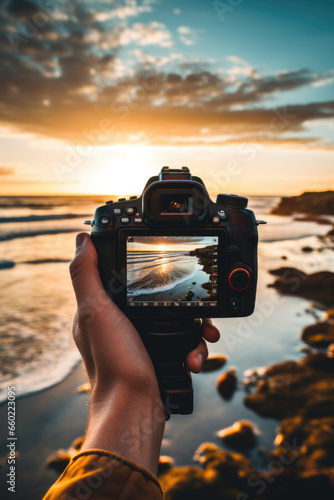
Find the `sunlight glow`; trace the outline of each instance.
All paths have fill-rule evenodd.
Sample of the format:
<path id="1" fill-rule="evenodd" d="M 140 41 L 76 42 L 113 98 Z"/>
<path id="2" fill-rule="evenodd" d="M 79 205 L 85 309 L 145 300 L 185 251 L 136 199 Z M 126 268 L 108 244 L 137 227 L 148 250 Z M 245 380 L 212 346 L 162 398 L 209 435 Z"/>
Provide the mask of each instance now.
<path id="1" fill-rule="evenodd" d="M 157 251 L 168 251 L 169 249 L 169 247 L 165 245 L 162 244 L 157 246 Z"/>
<path id="2" fill-rule="evenodd" d="M 97 167 L 90 186 L 90 192 L 100 194 L 110 193 L 139 195 L 144 188 L 144 184 L 149 177 L 157 174 L 157 168 L 156 161 L 152 152 L 146 146 L 132 145 L 122 145 L 106 148 L 100 148 L 96 163 Z M 106 160 L 106 154 L 109 148 L 110 154 Z M 101 163 L 99 163 L 99 156 L 101 156 Z"/>

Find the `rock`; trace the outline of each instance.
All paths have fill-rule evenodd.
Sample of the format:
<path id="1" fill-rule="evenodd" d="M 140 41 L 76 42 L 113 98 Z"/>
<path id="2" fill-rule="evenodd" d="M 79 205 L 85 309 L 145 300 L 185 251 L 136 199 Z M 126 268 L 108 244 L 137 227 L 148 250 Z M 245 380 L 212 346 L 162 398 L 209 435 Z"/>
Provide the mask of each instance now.
<path id="1" fill-rule="evenodd" d="M 14 267 L 15 266 L 15 262 L 7 260 L 0 260 L 0 269 L 9 269 Z"/>
<path id="2" fill-rule="evenodd" d="M 307 246 L 303 247 L 302 246 L 302 251 L 305 253 L 310 253 L 314 251 L 315 250 L 311 247 Z"/>
<path id="3" fill-rule="evenodd" d="M 203 267 L 203 271 L 209 274 L 213 273 L 212 272 L 212 246 L 207 246 L 207 247 L 195 249 L 189 252 L 189 255 L 193 256 L 197 256 L 198 260 L 199 258 L 199 262 Z"/>
<path id="4" fill-rule="evenodd" d="M 228 400 L 232 399 L 234 393 L 237 387 L 237 377 L 235 368 L 231 368 L 230 370 L 222 374 L 218 379 L 216 383 L 218 391 L 223 398 L 228 401 Z"/>
<path id="5" fill-rule="evenodd" d="M 181 299 L 178 299 L 178 301 L 191 301 L 195 294 L 190 290 L 189 289 L 185 296 Z"/>
<path id="6" fill-rule="evenodd" d="M 301 352 L 308 354 L 312 352 L 313 351 L 309 348 L 311 347 L 305 346 L 301 346 L 298 350 Z"/>
<path id="7" fill-rule="evenodd" d="M 325 319 L 327 320 L 332 319 L 334 319 L 334 309 L 330 309 L 326 311 L 326 315 Z"/>
<path id="8" fill-rule="evenodd" d="M 315 214 L 327 214 L 334 215 L 334 191 L 327 191 L 323 192 L 304 192 L 301 196 L 283 197 L 277 207 L 272 210 L 271 214 L 284 215 L 290 215 L 293 213 L 302 213 L 314 215 Z"/>
<path id="9" fill-rule="evenodd" d="M 203 469 L 195 466 L 181 467 L 173 467 L 166 473 L 158 477 L 165 495 L 165 500 L 201 500 L 205 499 L 212 500 L 220 498 L 224 498 L 224 500 L 236 500 L 236 498 L 242 498 L 241 494 L 245 491 L 250 491 L 250 487 L 247 484 L 248 477 L 255 472 L 248 459 L 239 454 L 225 452 L 212 443 L 203 443 L 196 452 L 195 456 L 200 462 Z"/>
<path id="10" fill-rule="evenodd" d="M 174 467 L 158 478 L 165 495 L 165 500 L 201 500 L 205 499 L 210 500 L 222 499 L 227 500 L 245 499 L 250 500 L 251 497 L 245 496 L 245 492 L 250 495 L 252 487 L 248 484 L 248 477 L 255 475 L 254 480 L 259 478 L 249 460 L 240 454 L 226 452 L 222 450 L 216 445 L 212 443 L 203 443 L 195 453 L 195 460 L 199 461 L 203 469 L 195 466 L 183 467 Z"/>
<path id="11" fill-rule="evenodd" d="M 76 392 L 78 393 L 82 393 L 89 392 L 91 389 L 90 383 L 87 382 L 87 383 L 82 384 L 77 387 Z"/>
<path id="12" fill-rule="evenodd" d="M 172 467 L 174 463 L 174 459 L 171 457 L 163 455 L 162 454 L 159 458 L 158 473 L 158 475 L 164 474 L 165 473 L 172 468 Z"/>
<path id="13" fill-rule="evenodd" d="M 309 326 L 305 327 L 302 332 L 301 337 L 303 341 L 312 347 L 322 348 L 323 347 L 327 347 L 334 342 L 334 323 L 327 321 L 322 321 Z"/>
<path id="14" fill-rule="evenodd" d="M 211 354 L 213 355 L 209 355 L 207 359 L 205 360 L 201 371 L 204 372 L 209 372 L 214 371 L 223 367 L 226 363 L 228 359 L 226 355 L 220 354 Z"/>
<path id="15" fill-rule="evenodd" d="M 331 220 L 330 220 L 327 218 L 320 217 L 316 215 L 315 216 L 309 215 L 310 216 L 299 217 L 295 217 L 292 219 L 298 222 L 314 222 L 321 225 L 330 225 L 332 224 Z"/>
<path id="16" fill-rule="evenodd" d="M 291 418 L 287 418 L 282 421 L 278 429 L 278 433 L 275 442 L 277 448 L 271 454 L 271 459 L 276 458 L 280 455 L 289 453 L 288 459 L 293 459 L 297 462 L 296 466 L 305 470 L 315 468 L 330 467 L 334 467 L 334 416 L 329 416 L 318 418 L 309 419 L 299 416 Z"/>
<path id="17" fill-rule="evenodd" d="M 52 468 L 58 473 L 62 473 L 69 463 L 72 457 L 77 454 L 81 447 L 83 442 L 84 437 L 79 437 L 74 440 L 71 445 L 68 449 L 60 449 L 51 454 L 47 459 L 46 464 L 47 462 L 47 467 Z"/>
<path id="18" fill-rule="evenodd" d="M 8 461 L 9 460 L 13 458 L 13 457 L 10 452 L 4 456 L 0 458 L 0 468 L 5 467 L 3 468 L 7 468 L 9 464 Z M 17 460 L 20 456 L 19 452 L 16 449 L 15 451 L 15 460 Z"/>
<path id="19" fill-rule="evenodd" d="M 248 421 L 237 421 L 231 426 L 223 429 L 218 432 L 218 436 L 223 440 L 224 444 L 234 449 L 239 451 L 243 451 L 251 448 L 256 445 L 257 439 L 254 425 Z"/>
<path id="20" fill-rule="evenodd" d="M 276 289 L 283 294 L 296 296 L 315 301 L 328 307 L 334 306 L 334 273 L 327 271 L 323 271 L 312 274 L 309 275 L 295 268 L 283 267 L 278 269 L 269 271 L 272 275 L 278 276 L 278 280 L 268 286 Z"/>
<path id="21" fill-rule="evenodd" d="M 69 448 L 67 449 L 60 449 L 50 455 L 47 459 L 47 467 L 54 469 L 57 473 L 62 473 L 69 463 L 72 457 L 76 454 L 76 450 L 73 448 Z"/>
<path id="22" fill-rule="evenodd" d="M 72 442 L 71 447 L 78 451 L 79 450 L 81 449 L 84 439 L 84 436 L 82 436 L 77 438 Z"/>
<path id="23" fill-rule="evenodd" d="M 334 358 L 334 344 L 332 344 L 328 346 L 327 353 L 328 357 Z"/>
<path id="24" fill-rule="evenodd" d="M 334 359 L 321 352 L 310 354 L 299 361 L 287 361 L 269 366 L 255 388 L 254 393 L 245 396 L 244 401 L 246 406 L 262 416 L 280 419 L 299 415 L 311 418 L 318 418 L 334 414 L 334 393 L 333 389 L 334 379 Z"/>
<path id="25" fill-rule="evenodd" d="M 195 453 L 194 460 L 199 462 L 202 468 L 196 467 L 173 467 L 159 477 L 165 496 L 165 500 L 215 500 L 219 499 L 230 500 L 295 500 L 299 498 L 310 500 L 326 498 L 332 498 L 334 493 L 334 483 L 333 478 L 334 468 L 327 465 L 320 468 L 318 464 L 329 464 L 327 450 L 315 449 L 311 452 L 312 462 L 317 467 L 305 468 L 299 465 L 300 450 L 284 440 L 285 446 L 279 445 L 276 455 L 272 455 L 266 464 L 260 470 L 256 470 L 247 458 L 240 454 L 225 452 L 213 443 L 202 443 Z"/>

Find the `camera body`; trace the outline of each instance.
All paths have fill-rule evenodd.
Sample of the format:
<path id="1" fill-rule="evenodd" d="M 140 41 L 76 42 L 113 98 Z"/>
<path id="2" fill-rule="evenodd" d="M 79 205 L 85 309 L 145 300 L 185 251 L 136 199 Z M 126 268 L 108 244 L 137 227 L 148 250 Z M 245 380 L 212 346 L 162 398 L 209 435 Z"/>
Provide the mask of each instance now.
<path id="1" fill-rule="evenodd" d="M 253 212 L 247 208 L 247 198 L 234 195 L 219 194 L 215 203 L 211 201 L 203 181 L 198 177 L 192 176 L 188 168 L 174 169 L 163 167 L 160 174 L 149 179 L 140 197 L 121 198 L 116 202 L 110 201 L 96 210 L 92 226 L 92 239 L 98 254 L 98 266 L 103 285 L 107 293 L 131 320 L 173 322 L 209 317 L 240 317 L 252 314 L 255 303 L 257 276 L 257 223 Z"/>

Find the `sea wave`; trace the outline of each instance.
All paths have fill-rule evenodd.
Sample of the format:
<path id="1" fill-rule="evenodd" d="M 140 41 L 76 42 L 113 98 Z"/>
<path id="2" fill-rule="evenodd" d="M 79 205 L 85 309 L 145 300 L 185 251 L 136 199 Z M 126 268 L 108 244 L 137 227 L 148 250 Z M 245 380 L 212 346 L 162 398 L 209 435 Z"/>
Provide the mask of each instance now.
<path id="1" fill-rule="evenodd" d="M 41 264 L 60 263 L 68 263 L 72 261 L 69 259 L 56 258 L 54 259 L 41 259 L 22 261 L 21 264 L 29 264 L 34 265 Z"/>
<path id="2" fill-rule="evenodd" d="M 83 218 L 90 217 L 91 214 L 84 214 L 67 213 L 63 214 L 59 214 L 39 215 L 19 216 L 5 217 L 0 217 L 0 223 L 3 224 L 9 223 L 30 222 L 40 222 L 57 220 Z"/>
<path id="3" fill-rule="evenodd" d="M 53 235 L 67 233 L 74 233 L 78 232 L 78 228 L 73 228 L 65 229 L 67 228 L 63 228 L 59 229 L 48 229 L 36 231 L 21 232 L 9 233 L 1 234 L 0 237 L 0 242 L 5 241 L 7 241 L 19 238 L 23 238 L 34 237 L 44 235 Z"/>
<path id="4" fill-rule="evenodd" d="M 202 267 L 199 263 L 195 263 L 190 267 L 175 267 L 172 269 L 163 273 L 159 272 L 159 270 L 155 269 L 139 278 L 128 282 L 128 296 L 135 296 L 160 292 L 168 291 L 194 277 Z"/>
<path id="5" fill-rule="evenodd" d="M 6 377 L 2 376 L 0 380 L 0 404 L 7 400 L 8 392 L 8 385 L 17 387 L 17 397 L 27 396 L 49 388 L 63 381 L 72 371 L 81 359 L 80 354 L 74 349 L 69 351 L 62 353 L 61 357 L 56 357 L 49 353 L 45 352 L 37 357 L 35 363 L 33 360 L 28 367 L 17 363 L 17 367 L 20 374 L 16 375 L 11 373 Z M 49 369 L 52 365 L 52 370 Z"/>

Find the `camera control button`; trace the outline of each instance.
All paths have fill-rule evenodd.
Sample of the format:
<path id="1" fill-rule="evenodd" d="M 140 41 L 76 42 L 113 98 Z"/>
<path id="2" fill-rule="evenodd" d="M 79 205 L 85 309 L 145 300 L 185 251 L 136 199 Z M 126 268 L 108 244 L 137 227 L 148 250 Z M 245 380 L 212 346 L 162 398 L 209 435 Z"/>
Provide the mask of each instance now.
<path id="1" fill-rule="evenodd" d="M 229 283 L 231 287 L 232 288 L 237 291 L 242 291 L 246 289 L 249 285 L 251 277 L 249 272 L 246 269 L 242 268 L 237 268 L 232 271 L 229 276 Z"/>
<path id="2" fill-rule="evenodd" d="M 245 197 L 232 194 L 218 194 L 217 197 L 216 203 L 223 206 L 228 206 L 230 207 L 243 209 L 247 207 L 248 202 L 248 198 Z"/>
<path id="3" fill-rule="evenodd" d="M 106 205 L 110 204 L 108 205 L 110 205 L 114 203 L 114 201 L 112 200 L 108 200 L 107 202 L 106 200 Z"/>
<path id="4" fill-rule="evenodd" d="M 237 312 L 239 309 L 240 303 L 238 299 L 237 298 L 233 298 L 228 301 L 228 307 L 231 312 Z"/>
<path id="5" fill-rule="evenodd" d="M 142 224 L 143 220 L 143 218 L 141 217 L 134 217 L 134 223 L 137 224 Z"/>
<path id="6" fill-rule="evenodd" d="M 103 226 L 108 226 L 110 223 L 110 218 L 106 216 L 102 216 L 99 220 L 99 223 Z"/>
<path id="7" fill-rule="evenodd" d="M 212 217 L 212 223 L 216 225 L 220 224 L 221 220 L 221 219 L 219 215 L 216 215 Z"/>
<path id="8" fill-rule="evenodd" d="M 113 211 L 114 214 L 117 215 L 122 215 L 123 211 L 121 208 L 114 208 Z"/>
<path id="9" fill-rule="evenodd" d="M 238 248 L 234 246 L 232 248 L 231 246 L 228 250 L 229 257 L 233 260 L 235 260 L 239 258 L 240 256 L 240 252 Z"/>
<path id="10" fill-rule="evenodd" d="M 121 223 L 124 224 L 128 224 L 130 222 L 130 218 L 125 216 L 126 217 L 121 217 L 120 220 Z"/>
<path id="11" fill-rule="evenodd" d="M 224 220 L 227 219 L 228 215 L 226 211 L 221 209 L 221 210 L 218 211 L 218 216 L 219 214 L 220 219 Z"/>
<path id="12" fill-rule="evenodd" d="M 130 196 L 130 200 L 133 200 L 138 199 L 138 196 Z"/>
<path id="13" fill-rule="evenodd" d="M 126 209 L 126 213 L 129 215 L 133 215 L 135 212 L 135 208 L 133 207 L 127 207 Z"/>

